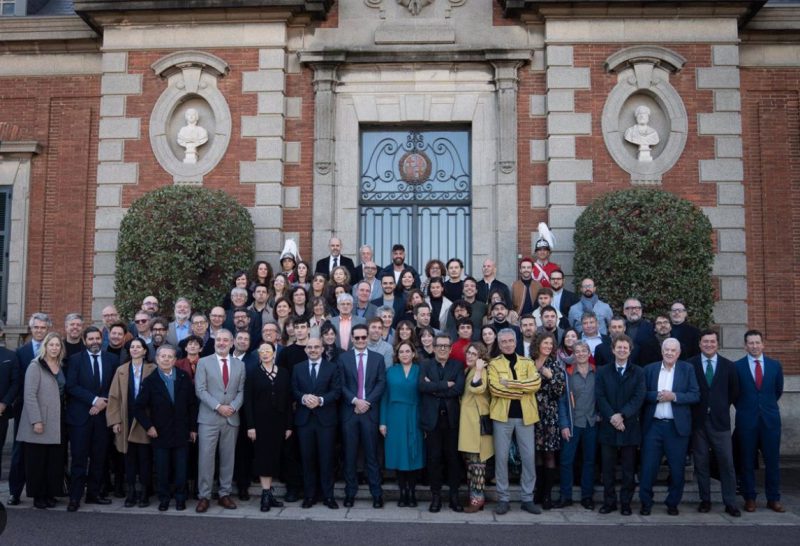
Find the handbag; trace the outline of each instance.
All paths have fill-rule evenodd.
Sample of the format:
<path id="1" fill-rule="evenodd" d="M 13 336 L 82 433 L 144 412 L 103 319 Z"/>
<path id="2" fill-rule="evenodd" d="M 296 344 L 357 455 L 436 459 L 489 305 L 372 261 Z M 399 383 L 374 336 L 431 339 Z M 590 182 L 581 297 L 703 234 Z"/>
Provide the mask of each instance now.
<path id="1" fill-rule="evenodd" d="M 493 435 L 493 423 L 489 414 L 486 415 L 480 415 L 479 419 L 480 427 L 480 436 L 489 436 Z"/>

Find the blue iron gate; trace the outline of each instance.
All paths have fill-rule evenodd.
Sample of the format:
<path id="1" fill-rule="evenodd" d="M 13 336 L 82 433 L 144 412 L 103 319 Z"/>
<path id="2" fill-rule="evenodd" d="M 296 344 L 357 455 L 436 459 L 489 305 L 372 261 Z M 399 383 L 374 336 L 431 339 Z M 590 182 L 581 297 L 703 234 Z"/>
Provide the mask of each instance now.
<path id="1" fill-rule="evenodd" d="M 468 130 L 368 130 L 361 133 L 360 230 L 361 244 L 369 244 L 374 250 L 376 263 L 385 266 L 391 262 L 391 246 L 399 242 L 406 247 L 406 261 L 421 271 L 427 261 L 432 258 L 438 258 L 446 262 L 448 258 L 457 257 L 463 259 L 467 271 L 471 271 L 471 208 L 470 135 Z"/>

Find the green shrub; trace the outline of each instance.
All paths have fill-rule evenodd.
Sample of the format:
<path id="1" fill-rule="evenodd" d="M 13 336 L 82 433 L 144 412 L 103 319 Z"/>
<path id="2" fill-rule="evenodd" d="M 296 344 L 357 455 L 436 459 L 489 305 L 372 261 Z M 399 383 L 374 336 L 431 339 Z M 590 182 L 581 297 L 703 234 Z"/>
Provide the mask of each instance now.
<path id="1" fill-rule="evenodd" d="M 585 277 L 593 278 L 597 284 L 600 297 L 620 312 L 625 298 L 631 296 L 641 299 L 648 317 L 667 312 L 675 299 L 684 301 L 689 312 L 688 321 L 700 327 L 706 326 L 712 321 L 713 303 L 713 289 L 711 275 L 713 257 L 711 223 L 695 205 L 668 192 L 653 189 L 635 188 L 607 194 L 594 201 L 576 221 L 574 266 L 576 285 Z"/>
<path id="2" fill-rule="evenodd" d="M 222 191 L 186 186 L 168 186 L 148 193 L 133 203 L 121 224 L 117 256 L 115 285 L 117 306 L 122 316 L 132 317 L 146 295 L 153 294 L 159 299 L 162 312 L 169 315 L 177 298 L 183 296 L 190 300 L 194 309 L 205 311 L 220 303 L 231 286 L 233 275 L 236 270 L 249 268 L 254 259 L 254 228 L 249 213 L 231 197 Z"/>

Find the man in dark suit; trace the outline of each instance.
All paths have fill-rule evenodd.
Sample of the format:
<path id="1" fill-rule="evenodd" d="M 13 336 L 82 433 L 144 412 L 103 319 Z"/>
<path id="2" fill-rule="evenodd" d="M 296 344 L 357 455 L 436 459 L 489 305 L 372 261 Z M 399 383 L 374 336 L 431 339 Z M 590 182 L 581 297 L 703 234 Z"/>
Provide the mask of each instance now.
<path id="1" fill-rule="evenodd" d="M 89 326 L 84 331 L 83 339 L 87 350 L 70 357 L 67 373 L 66 390 L 68 397 L 66 414 L 71 450 L 71 478 L 68 511 L 74 512 L 78 509 L 86 486 L 86 504 L 110 504 L 111 500 L 101 495 L 102 478 L 109 440 L 105 413 L 110 385 L 119 362 L 117 356 L 101 350 L 102 342 L 102 333 L 97 327 Z"/>
<path id="2" fill-rule="evenodd" d="M 170 475 L 174 476 L 176 511 L 185 511 L 188 449 L 189 442 L 197 442 L 197 419 L 198 405 L 192 380 L 186 372 L 175 367 L 176 357 L 176 349 L 170 345 L 161 345 L 157 351 L 156 358 L 158 369 L 143 380 L 139 395 L 135 401 L 134 414 L 136 419 L 146 431 L 151 440 L 154 455 L 159 503 L 158 511 L 167 511 L 170 500 Z"/>
<path id="3" fill-rule="evenodd" d="M 653 323 L 648 320 L 643 318 L 643 306 L 640 300 L 636 298 L 627 298 L 623 304 L 623 313 L 625 317 L 625 332 L 633 341 L 635 345 L 641 345 L 643 341 L 651 337 L 654 333 L 654 328 Z"/>
<path id="4" fill-rule="evenodd" d="M 14 423 L 14 438 L 9 476 L 9 490 L 10 494 L 8 504 L 12 506 L 21 504 L 20 498 L 25 485 L 24 443 L 16 440 L 23 404 L 22 394 L 25 374 L 30 363 L 39 352 L 39 348 L 45 336 L 52 329 L 52 322 L 49 316 L 44 313 L 37 312 L 32 314 L 28 323 L 32 339 L 16 350 L 17 375 L 19 383 L 14 395 L 13 413 Z"/>
<path id="5" fill-rule="evenodd" d="M 641 515 L 650 515 L 653 503 L 653 489 L 662 457 L 666 456 L 670 472 L 670 483 L 665 501 L 668 515 L 679 515 L 678 506 L 682 498 L 684 486 L 684 466 L 691 435 L 692 423 L 691 406 L 700 401 L 700 392 L 692 364 L 677 359 L 680 355 L 680 344 L 677 339 L 667 338 L 662 344 L 662 361 L 647 365 L 644 370 L 646 389 L 645 406 L 643 412 L 643 430 L 644 436 L 641 455 L 642 464 L 640 486 Z"/>
<path id="6" fill-rule="evenodd" d="M 368 339 L 368 327 L 363 324 L 356 324 L 351 331 L 351 341 L 353 349 L 341 354 L 339 358 L 343 401 L 341 405 L 343 437 L 345 452 L 344 472 L 346 484 L 345 493 L 345 507 L 352 507 L 358 489 L 357 472 L 357 457 L 359 448 L 363 449 L 366 464 L 367 476 L 374 508 L 383 508 L 380 470 L 378 462 L 378 435 L 380 403 L 386 384 L 386 371 L 383 356 L 367 349 Z"/>
<path id="7" fill-rule="evenodd" d="M 370 302 L 378 308 L 384 306 L 392 307 L 394 311 L 393 328 L 401 320 L 404 312 L 405 302 L 403 298 L 395 294 L 396 282 L 392 272 L 379 274 L 379 278 L 381 285 L 382 297 L 374 299 Z"/>
<path id="8" fill-rule="evenodd" d="M 717 460 L 725 510 L 731 517 L 740 517 L 741 513 L 736 506 L 736 478 L 732 451 L 730 407 L 738 397 L 739 386 L 735 366 L 731 361 L 718 354 L 719 339 L 716 330 L 706 330 L 701 332 L 700 343 L 701 354 L 687 360 L 692 364 L 700 390 L 700 402 L 692 407 L 693 424 L 692 447 L 695 474 L 697 478 L 700 497 L 699 512 L 708 513 L 711 507 L 710 482 L 710 461 L 712 451 Z"/>
<path id="9" fill-rule="evenodd" d="M 686 305 L 682 301 L 678 300 L 673 302 L 670 308 L 669 318 L 671 323 L 671 335 L 680 341 L 684 357 L 689 358 L 699 353 L 699 348 L 700 330 L 695 326 L 687 322 L 688 313 Z"/>
<path id="10" fill-rule="evenodd" d="M 22 383 L 18 374 L 19 372 L 16 353 L 0 346 L 0 446 L 6 445 L 5 444 L 9 422 L 13 413 L 13 404 Z M 4 333 L 5 324 L 0 320 L 0 338 Z M 2 475 L 2 449 L 0 449 L 0 475 Z"/>
<path id="11" fill-rule="evenodd" d="M 382 268 L 374 262 L 374 256 L 373 249 L 368 245 L 362 245 L 359 250 L 360 264 L 355 269 L 353 278 L 351 279 L 353 285 L 358 282 L 365 279 L 371 280 Z M 370 269 L 370 271 L 365 271 L 365 269 Z"/>
<path id="12" fill-rule="evenodd" d="M 598 368 L 595 385 L 597 405 L 601 418 L 598 433 L 598 440 L 601 446 L 602 466 L 602 477 L 604 488 L 604 502 L 598 513 L 607 514 L 617 509 L 617 500 L 614 486 L 615 480 L 615 467 L 618 455 L 621 455 L 622 481 L 620 493 L 621 515 L 632 515 L 630 506 L 635 485 L 634 474 L 637 448 L 641 441 L 640 411 L 645 397 L 644 371 L 630 361 L 631 339 L 625 335 L 615 337 L 612 345 L 615 356 L 614 364 Z"/>
<path id="13" fill-rule="evenodd" d="M 382 279 L 384 274 L 392 274 L 393 277 L 396 283 L 399 283 L 401 275 L 405 270 L 409 270 L 412 272 L 415 282 L 415 286 L 420 286 L 420 278 L 418 273 L 413 266 L 405 262 L 405 247 L 401 244 L 394 244 L 392 248 L 392 262 L 383 269 L 379 274 L 379 278 Z"/>
<path id="14" fill-rule="evenodd" d="M 502 295 L 506 305 L 511 305 L 511 294 L 509 286 L 496 278 L 497 269 L 494 260 L 486 258 L 482 265 L 482 279 L 477 282 L 477 292 L 476 299 L 490 306 L 489 297 L 493 290 L 498 290 Z"/>
<path id="15" fill-rule="evenodd" d="M 778 402 L 783 392 L 784 382 L 782 367 L 779 361 L 766 357 L 763 353 L 764 345 L 762 332 L 756 330 L 748 330 L 744 337 L 747 355 L 735 363 L 739 383 L 740 391 L 736 404 L 736 430 L 738 437 L 742 472 L 741 479 L 746 512 L 756 511 L 755 466 L 757 451 L 761 451 L 763 457 L 765 470 L 765 486 L 768 508 L 779 513 L 786 512 L 780 501 L 780 463 L 779 459 L 781 435 L 781 417 Z"/>
<path id="16" fill-rule="evenodd" d="M 565 275 L 561 269 L 556 269 L 550 275 L 550 286 L 553 291 L 553 300 L 551 305 L 557 309 L 561 315 L 559 326 L 565 330 L 569 328 L 569 321 L 568 316 L 570 308 L 579 301 L 579 297 L 575 293 L 564 288 Z"/>
<path id="17" fill-rule="evenodd" d="M 458 431 L 460 415 L 460 397 L 464 391 L 465 381 L 464 366 L 457 361 L 449 358 L 451 346 L 449 336 L 439 334 L 435 339 L 434 352 L 435 358 L 422 363 L 419 378 L 419 389 L 421 394 L 420 411 L 420 426 L 426 434 L 426 461 L 432 496 L 429 512 L 439 512 L 441 508 L 441 491 L 444 471 L 442 463 L 446 466 L 450 498 L 449 507 L 456 512 L 462 512 L 463 509 L 458 499 L 458 489 L 461 478 L 461 463 L 458 451 Z"/>
<path id="18" fill-rule="evenodd" d="M 293 395 L 298 405 L 294 422 L 298 434 L 303 469 L 304 497 L 302 508 L 309 508 L 313 507 L 317 484 L 321 485 L 325 506 L 331 509 L 338 509 L 338 505 L 334 497 L 334 481 L 335 477 L 333 456 L 337 421 L 337 401 L 341 395 L 340 374 L 336 364 L 322 358 L 323 347 L 320 338 L 308 338 L 305 349 L 308 359 L 296 364 L 292 371 L 292 387 Z"/>
<path id="19" fill-rule="evenodd" d="M 603 366 L 614 362 L 615 358 L 611 344 L 611 340 L 618 335 L 625 334 L 625 318 L 615 315 L 609 322 L 609 332 L 608 336 L 603 336 L 603 342 L 595 348 L 594 355 L 594 361 L 596 366 Z M 630 359 L 632 363 L 639 364 L 639 346 L 633 341 L 630 353 Z"/>
<path id="20" fill-rule="evenodd" d="M 353 260 L 346 256 L 341 255 L 342 243 L 338 237 L 331 237 L 329 243 L 330 255 L 319 260 L 316 264 L 314 274 L 320 273 L 325 274 L 329 279 L 332 270 L 337 266 L 341 266 L 346 268 L 349 274 L 351 285 L 355 276 L 355 266 Z"/>

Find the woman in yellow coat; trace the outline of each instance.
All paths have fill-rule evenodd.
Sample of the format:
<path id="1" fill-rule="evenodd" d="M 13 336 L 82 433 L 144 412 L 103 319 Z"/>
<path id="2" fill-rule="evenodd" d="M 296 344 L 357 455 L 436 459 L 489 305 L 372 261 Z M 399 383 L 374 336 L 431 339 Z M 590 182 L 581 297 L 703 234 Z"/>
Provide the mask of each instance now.
<path id="1" fill-rule="evenodd" d="M 493 437 L 490 432 L 481 430 L 481 416 L 487 416 L 483 419 L 489 422 L 489 407 L 488 380 L 486 368 L 488 364 L 488 351 L 482 343 L 474 342 L 467 345 L 466 354 L 466 387 L 461 400 L 458 449 L 462 452 L 466 462 L 470 497 L 470 504 L 463 509 L 467 513 L 473 513 L 483 509 L 485 502 L 484 490 L 486 461 L 494 455 Z"/>

